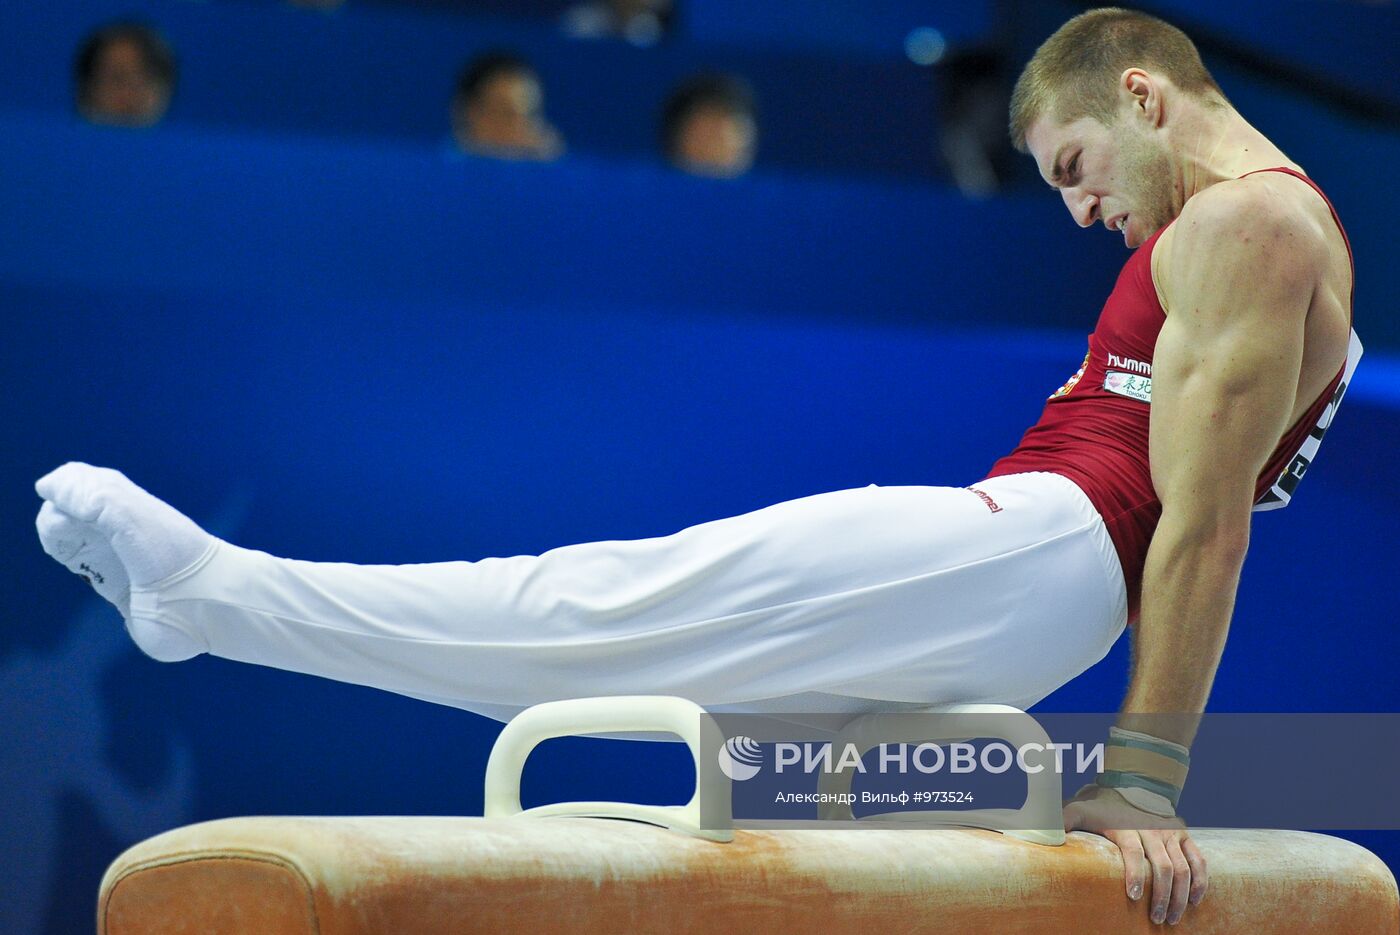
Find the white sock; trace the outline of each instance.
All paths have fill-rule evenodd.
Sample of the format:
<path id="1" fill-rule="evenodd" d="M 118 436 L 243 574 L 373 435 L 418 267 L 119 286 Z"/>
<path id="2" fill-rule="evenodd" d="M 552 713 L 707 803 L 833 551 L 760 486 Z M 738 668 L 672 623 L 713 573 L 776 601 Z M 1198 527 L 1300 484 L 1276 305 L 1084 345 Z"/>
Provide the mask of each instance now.
<path id="1" fill-rule="evenodd" d="M 127 579 L 120 589 L 151 587 L 185 570 L 201 559 L 217 540 L 184 515 L 140 488 L 118 471 L 70 461 L 36 481 L 36 490 L 47 502 L 36 522 L 46 551 L 82 575 L 81 560 L 76 569 L 70 564 L 84 548 L 87 562 L 107 582 L 117 582 L 123 573 Z M 161 661 L 181 661 L 203 652 L 203 646 L 188 635 L 161 622 L 136 617 L 99 587 L 99 591 L 123 611 L 131 637 L 144 652 Z M 122 571 L 109 574 L 99 562 L 111 567 L 108 550 Z M 76 539 L 81 542 L 76 550 L 71 547 Z M 96 584 L 94 575 L 86 576 Z"/>
<path id="2" fill-rule="evenodd" d="M 109 544 L 91 524 L 82 523 L 64 513 L 49 502 L 44 502 L 35 523 L 44 551 L 71 571 L 87 580 L 102 597 L 118 608 L 124 619 L 129 617 L 130 588 L 127 573 Z"/>

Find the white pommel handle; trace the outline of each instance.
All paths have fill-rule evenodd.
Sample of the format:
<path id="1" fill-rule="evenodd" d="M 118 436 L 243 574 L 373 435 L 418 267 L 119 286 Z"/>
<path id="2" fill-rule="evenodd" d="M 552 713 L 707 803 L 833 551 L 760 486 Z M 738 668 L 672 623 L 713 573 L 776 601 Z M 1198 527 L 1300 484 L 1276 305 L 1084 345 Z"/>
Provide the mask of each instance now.
<path id="1" fill-rule="evenodd" d="M 484 812 L 486 817 L 526 816 L 531 817 L 573 816 L 628 819 L 658 825 L 720 843 L 733 840 L 730 780 L 719 771 L 717 763 L 702 763 L 702 748 L 718 752 L 725 740 L 711 717 L 697 704 L 681 697 L 639 695 L 573 699 L 542 703 L 526 709 L 507 723 L 493 746 L 486 766 Z M 539 742 L 552 738 L 585 734 L 663 732 L 677 735 L 687 743 L 695 763 L 696 789 L 685 805 L 661 806 L 619 802 L 562 802 L 523 810 L 520 799 L 520 779 L 526 759 Z M 702 827 L 701 802 L 705 801 L 707 827 Z M 707 734 L 711 743 L 701 744 Z"/>

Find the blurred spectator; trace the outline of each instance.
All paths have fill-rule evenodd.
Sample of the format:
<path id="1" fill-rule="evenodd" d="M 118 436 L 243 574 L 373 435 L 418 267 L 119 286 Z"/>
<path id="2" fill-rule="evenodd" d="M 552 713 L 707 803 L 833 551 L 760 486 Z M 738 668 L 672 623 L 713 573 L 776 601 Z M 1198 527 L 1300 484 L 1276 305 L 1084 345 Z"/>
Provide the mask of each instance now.
<path id="1" fill-rule="evenodd" d="M 657 43 L 671 28 L 673 16 L 672 0 L 593 0 L 572 7 L 565 14 L 563 22 L 564 31 L 572 37 L 589 39 L 610 37 L 621 38 L 639 46 L 648 46 Z"/>
<path id="2" fill-rule="evenodd" d="M 118 22 L 101 27 L 86 39 L 79 51 L 74 65 L 77 109 L 84 118 L 95 123 L 134 127 L 150 126 L 160 121 L 168 108 L 176 77 L 176 62 L 171 48 L 155 29 L 135 22 Z"/>
<path id="3" fill-rule="evenodd" d="M 1010 94 L 1005 56 L 997 50 L 973 49 L 950 56 L 939 66 L 942 82 L 940 97 L 942 103 L 940 145 L 946 162 L 955 182 L 963 194 L 971 198 L 985 198 L 998 192 L 1010 178 L 1015 167 L 1015 155 L 1005 130 Z"/>
<path id="4" fill-rule="evenodd" d="M 662 145 L 666 156 L 673 165 L 694 174 L 718 177 L 735 177 L 747 172 L 752 164 L 757 141 L 757 129 L 754 98 L 746 83 L 732 75 L 700 76 L 684 83 L 672 93 L 664 108 L 662 122 Z"/>
<path id="5" fill-rule="evenodd" d="M 464 152 L 508 159 L 552 160 L 563 152 L 563 142 L 543 114 L 543 93 L 537 73 L 523 58 L 507 52 L 493 52 L 481 56 L 470 63 L 459 79 L 452 103 L 453 132 L 458 148 Z"/>

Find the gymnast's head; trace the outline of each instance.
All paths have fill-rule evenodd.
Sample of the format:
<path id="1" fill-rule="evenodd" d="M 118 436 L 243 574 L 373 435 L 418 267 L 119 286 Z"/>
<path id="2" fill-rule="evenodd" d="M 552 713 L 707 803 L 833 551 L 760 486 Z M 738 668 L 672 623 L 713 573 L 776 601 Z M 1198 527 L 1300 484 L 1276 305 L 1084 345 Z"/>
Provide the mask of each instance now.
<path id="1" fill-rule="evenodd" d="M 1185 198 L 1181 169 L 1205 127 L 1232 111 L 1218 85 L 1204 65 L 1195 44 L 1179 29 L 1145 13 L 1104 7 L 1076 16 L 1054 33 L 1037 51 L 1018 79 L 1012 98 L 1010 120 L 1011 140 L 1018 150 L 1033 156 L 1045 181 L 1059 190 L 1076 222 L 1087 227 L 1101 220 L 1109 230 L 1121 231 L 1128 246 L 1135 248 L 1179 214 Z"/>

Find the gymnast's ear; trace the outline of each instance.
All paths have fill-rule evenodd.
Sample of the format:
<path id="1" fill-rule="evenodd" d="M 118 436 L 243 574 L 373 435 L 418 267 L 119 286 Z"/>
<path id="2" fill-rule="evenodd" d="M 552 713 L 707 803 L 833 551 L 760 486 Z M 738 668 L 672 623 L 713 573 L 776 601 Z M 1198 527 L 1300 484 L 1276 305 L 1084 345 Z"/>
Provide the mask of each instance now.
<path id="1" fill-rule="evenodd" d="M 1162 78 L 1138 67 L 1131 67 L 1124 70 L 1120 76 L 1118 89 L 1120 101 L 1129 108 L 1132 118 L 1146 120 L 1152 128 L 1160 127 L 1164 118 L 1164 82 Z"/>

